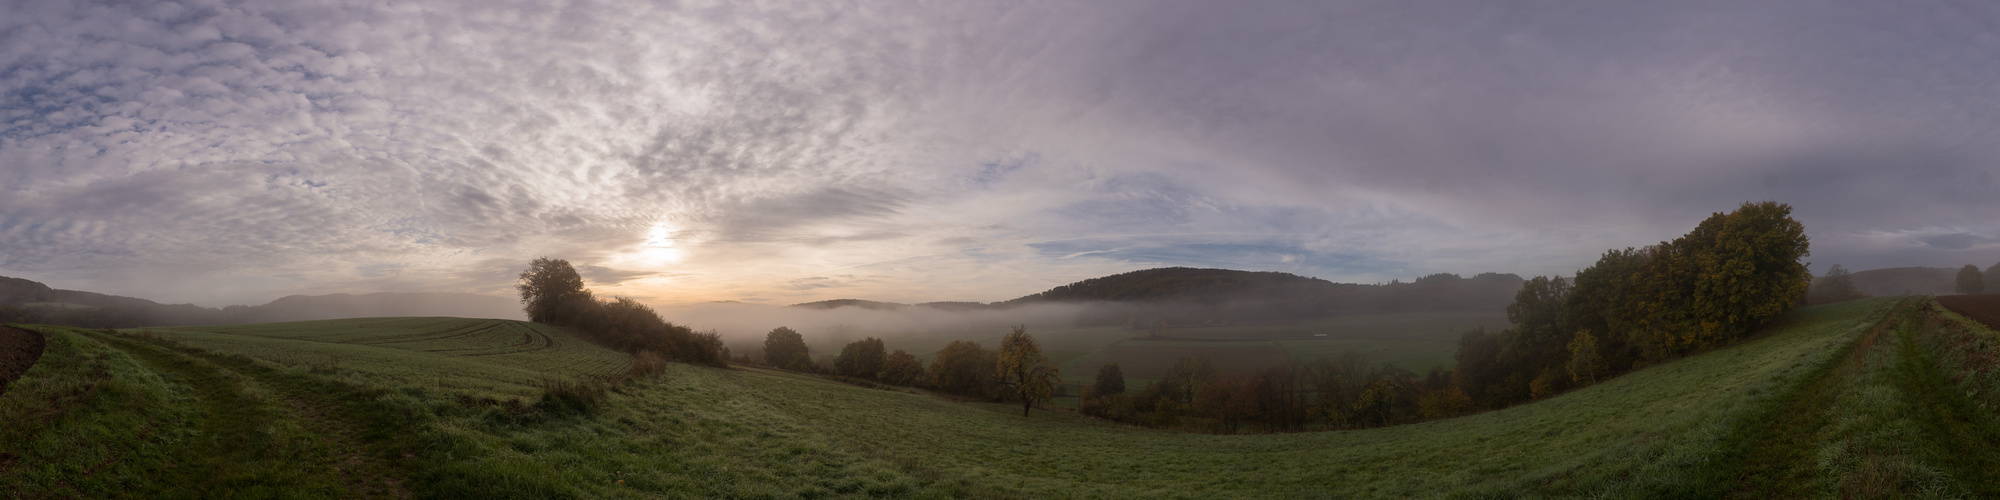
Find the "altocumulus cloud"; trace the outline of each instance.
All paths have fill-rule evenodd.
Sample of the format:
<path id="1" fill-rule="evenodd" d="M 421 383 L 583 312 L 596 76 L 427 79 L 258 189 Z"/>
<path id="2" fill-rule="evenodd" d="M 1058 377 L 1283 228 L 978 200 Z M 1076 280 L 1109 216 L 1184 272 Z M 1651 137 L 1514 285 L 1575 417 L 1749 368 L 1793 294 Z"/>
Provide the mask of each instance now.
<path id="1" fill-rule="evenodd" d="M 1006 299 L 1084 277 L 1166 264 L 1285 271 L 1364 283 L 1438 272 L 1571 273 L 1605 250 L 1678 236 L 1707 213 L 1766 198 L 1792 203 L 1816 240 L 1814 260 L 1856 267 L 1987 263 L 2000 255 L 1994 182 L 2000 13 L 1979 5 L 1691 2 L 1566 6 L 1533 3 L 1315 2 L 759 2 L 0 2 L 0 272 L 73 287 L 211 304 L 258 302 L 283 293 L 441 290 L 504 293 L 512 275 L 537 254 L 571 258 L 604 291 L 665 303 L 726 299 L 783 303 L 841 297 L 902 301 Z"/>

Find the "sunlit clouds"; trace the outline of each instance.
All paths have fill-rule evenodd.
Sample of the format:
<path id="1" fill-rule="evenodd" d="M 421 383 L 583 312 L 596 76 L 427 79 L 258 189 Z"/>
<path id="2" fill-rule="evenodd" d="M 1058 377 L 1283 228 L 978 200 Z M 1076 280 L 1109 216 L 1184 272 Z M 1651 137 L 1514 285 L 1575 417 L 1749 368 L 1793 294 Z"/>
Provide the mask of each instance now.
<path id="1" fill-rule="evenodd" d="M 1573 273 L 1608 248 L 1643 245 L 1682 234 L 1708 214 L 1766 198 L 1792 204 L 1814 240 L 1814 270 L 2000 261 L 1998 170 L 1999 15 L 1980 5 L 1847 6 L 1684 2 L 1549 6 L 1500 3 L 1154 2 L 410 2 L 189 1 L 130 4 L 7 0 L 0 15 L 0 273 L 73 288 L 208 305 L 257 303 L 295 292 L 454 291 L 501 294 L 532 257 L 572 260 L 596 290 L 664 305 L 729 300 L 776 305 L 844 297 L 903 302 L 1008 299 L 1087 277 L 1172 265 L 1294 272 L 1338 281 L 1382 282 L 1440 272 Z"/>

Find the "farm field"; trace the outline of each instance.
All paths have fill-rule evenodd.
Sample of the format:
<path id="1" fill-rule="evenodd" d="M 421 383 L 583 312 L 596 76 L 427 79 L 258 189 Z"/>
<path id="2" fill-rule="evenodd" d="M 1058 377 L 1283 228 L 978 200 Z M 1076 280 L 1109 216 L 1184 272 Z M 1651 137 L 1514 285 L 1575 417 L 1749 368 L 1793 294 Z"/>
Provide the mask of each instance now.
<path id="1" fill-rule="evenodd" d="M 1797 309 L 1755 338 L 1730 348 L 1659 365 L 1541 402 L 1459 418 L 1379 429 L 1271 435 L 1205 435 L 1142 430 L 1045 411 L 1023 420 L 1011 406 L 946 401 L 913 391 L 867 389 L 790 374 L 671 365 L 663 375 L 617 386 L 594 413 L 480 403 L 465 395 L 513 391 L 437 384 L 434 378 L 488 356 L 461 356 L 447 334 L 459 320 L 404 323 L 427 334 L 384 327 L 377 335 L 306 333 L 304 327 L 156 331 L 172 341 L 57 327 L 35 327 L 50 338 L 48 355 L 0 400 L 0 416 L 32 424 L 0 432 L 0 449 L 18 458 L 0 472 L 0 483 L 36 485 L 25 496 L 115 496 L 178 491 L 192 496 L 260 484 L 304 485 L 297 497 L 348 487 L 381 495 L 528 497 L 1098 496 L 1102 497 L 1713 496 L 1832 495 L 1850 491 L 1970 496 L 1996 491 L 1965 474 L 1982 463 L 1936 454 L 1936 436 L 1981 436 L 1978 425 L 1897 420 L 1909 403 L 1962 411 L 1962 401 L 1916 399 L 1955 394 L 1924 381 L 1919 345 L 1928 328 L 1890 298 Z M 247 433 L 236 453 L 182 462 L 216 450 L 193 436 L 233 430 Z M 337 371 L 312 366 L 314 348 L 379 355 L 343 359 Z M 1848 416 L 1823 422 L 1785 420 L 1803 408 L 1846 409 Z M 219 427 L 211 412 L 245 407 L 250 427 Z M 368 343 L 409 336 L 439 339 L 430 349 Z M 144 478 L 232 470 L 183 485 Z M 1770 463 L 1776 483 L 1745 479 L 1752 463 Z M 1819 456 L 1836 457 L 1835 467 L 1819 467 Z M 494 346 L 518 341 L 495 333 Z"/>
<path id="2" fill-rule="evenodd" d="M 2000 329 L 2000 294 L 1986 294 L 1982 295 L 1951 295 L 1935 297 L 1938 304 L 1947 308 L 1958 314 L 1983 324 L 1990 328 Z"/>

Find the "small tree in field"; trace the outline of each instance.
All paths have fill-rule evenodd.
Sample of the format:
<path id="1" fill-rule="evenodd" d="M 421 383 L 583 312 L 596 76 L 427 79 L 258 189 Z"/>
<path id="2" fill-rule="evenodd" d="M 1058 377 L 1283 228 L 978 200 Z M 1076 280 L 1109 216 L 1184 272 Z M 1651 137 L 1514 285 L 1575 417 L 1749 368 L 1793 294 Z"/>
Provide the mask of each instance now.
<path id="1" fill-rule="evenodd" d="M 782 369 L 800 371 L 809 371 L 812 367 L 809 351 L 803 340 L 802 335 L 787 327 L 778 327 L 769 332 L 764 343 L 764 354 L 766 363 Z"/>
<path id="2" fill-rule="evenodd" d="M 1968 264 L 1960 269 L 1956 278 L 1956 291 L 1960 294 L 1980 294 L 1986 289 L 1982 272 L 1974 265 Z"/>
<path id="3" fill-rule="evenodd" d="M 997 366 L 998 383 L 1007 393 L 1020 399 L 1023 404 L 1023 416 L 1027 417 L 1034 403 L 1049 401 L 1056 385 L 1060 383 L 1059 369 L 1047 365 L 1047 360 L 1036 341 L 1025 332 L 1025 326 L 1017 326 L 1002 341 L 998 355 Z"/>
<path id="4" fill-rule="evenodd" d="M 1120 367 L 1114 362 L 1101 366 L 1097 373 L 1092 387 L 1097 396 L 1113 396 L 1122 395 L 1126 390 L 1125 380 Z"/>
<path id="5" fill-rule="evenodd" d="M 532 261 L 529 269 L 521 273 L 516 287 L 520 293 L 524 308 L 532 322 L 567 326 L 579 318 L 565 317 L 564 311 L 578 305 L 591 305 L 594 300 L 590 291 L 584 288 L 584 281 L 567 260 L 542 257 Z"/>

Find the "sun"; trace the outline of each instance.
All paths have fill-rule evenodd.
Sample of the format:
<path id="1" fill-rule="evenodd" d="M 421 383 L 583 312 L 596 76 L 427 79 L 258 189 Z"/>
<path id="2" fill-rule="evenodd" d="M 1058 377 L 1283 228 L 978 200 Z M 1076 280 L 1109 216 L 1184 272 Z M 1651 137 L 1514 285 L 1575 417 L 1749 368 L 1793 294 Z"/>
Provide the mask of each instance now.
<path id="1" fill-rule="evenodd" d="M 635 261 L 641 264 L 655 266 L 677 263 L 684 257 L 684 251 L 678 245 L 675 237 L 676 229 L 666 224 L 657 224 L 650 228 L 645 239 L 631 255 Z"/>

